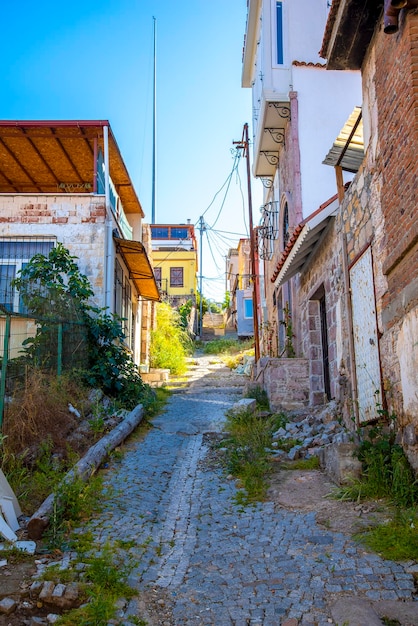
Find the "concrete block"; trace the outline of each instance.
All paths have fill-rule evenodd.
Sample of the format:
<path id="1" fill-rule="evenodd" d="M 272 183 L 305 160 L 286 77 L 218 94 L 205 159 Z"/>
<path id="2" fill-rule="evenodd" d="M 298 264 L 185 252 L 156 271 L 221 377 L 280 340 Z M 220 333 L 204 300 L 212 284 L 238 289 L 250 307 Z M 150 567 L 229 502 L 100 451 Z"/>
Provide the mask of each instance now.
<path id="1" fill-rule="evenodd" d="M 320 453 L 320 461 L 321 465 L 333 481 L 340 485 L 348 484 L 361 476 L 362 468 L 360 461 L 354 456 L 357 446 L 353 443 L 341 443 L 337 444 L 333 443 L 324 447 Z"/>
<path id="2" fill-rule="evenodd" d="M 257 404 L 255 399 L 249 398 L 244 398 L 232 405 L 231 412 L 234 414 L 238 413 L 242 411 L 254 411 L 256 410 L 256 406 Z"/>
<path id="3" fill-rule="evenodd" d="M 4 614 L 8 615 L 10 614 L 16 609 L 17 603 L 14 599 L 7 597 L 0 600 L 0 614 Z"/>

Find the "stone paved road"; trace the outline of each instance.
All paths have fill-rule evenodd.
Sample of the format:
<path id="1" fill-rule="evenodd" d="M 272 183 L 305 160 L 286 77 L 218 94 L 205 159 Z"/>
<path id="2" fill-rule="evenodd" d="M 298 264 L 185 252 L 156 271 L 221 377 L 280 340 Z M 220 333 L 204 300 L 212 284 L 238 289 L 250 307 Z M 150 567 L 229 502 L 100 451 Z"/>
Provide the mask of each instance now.
<path id="1" fill-rule="evenodd" d="M 164 413 L 153 421 L 153 427 L 142 440 L 129 444 L 121 462 L 111 467 L 106 477 L 115 494 L 99 518 L 92 523 L 93 532 L 102 541 L 127 541 L 128 556 L 138 563 L 129 580 L 139 590 L 161 589 L 172 605 L 170 618 L 162 623 L 185 626 L 244 626 L 251 625 L 278 626 L 293 617 L 303 626 L 324 626 L 333 623 L 327 601 L 335 594 L 356 596 L 374 600 L 412 600 L 414 590 L 413 577 L 400 565 L 366 553 L 342 533 L 328 531 L 316 523 L 314 513 L 291 512 L 270 501 L 242 509 L 234 503 L 235 486 L 219 469 L 204 461 L 207 451 L 204 433 L 221 431 L 225 411 L 242 396 L 242 378 L 230 375 L 226 369 L 205 358 L 195 373 L 195 380 L 186 390 L 172 395 Z"/>

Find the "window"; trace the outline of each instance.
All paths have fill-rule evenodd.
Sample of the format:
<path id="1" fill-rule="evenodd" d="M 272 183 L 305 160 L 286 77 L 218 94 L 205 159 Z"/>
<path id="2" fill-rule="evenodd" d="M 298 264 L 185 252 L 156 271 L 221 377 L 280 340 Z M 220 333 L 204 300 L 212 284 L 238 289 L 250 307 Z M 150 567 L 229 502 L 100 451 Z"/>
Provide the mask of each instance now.
<path id="1" fill-rule="evenodd" d="M 284 206 L 283 212 L 282 227 L 283 245 L 283 249 L 287 247 L 286 246 L 289 240 L 289 217 L 288 206 L 287 201 Z"/>
<path id="2" fill-rule="evenodd" d="M 0 239 L 0 304 L 9 311 L 13 312 L 26 313 L 25 308 L 17 290 L 11 284 L 12 280 L 17 277 L 18 274 L 36 254 L 42 254 L 47 257 L 50 251 L 54 246 L 54 241 L 43 239 L 30 239 L 23 240 Z"/>
<path id="3" fill-rule="evenodd" d="M 123 305 L 122 310 L 123 323 L 122 323 L 125 336 L 125 340 L 128 345 L 131 346 L 132 330 L 132 290 L 131 285 L 128 278 L 125 275 L 124 281 L 124 285 L 122 297 L 122 301 Z"/>
<path id="4" fill-rule="evenodd" d="M 122 318 L 122 302 L 123 280 L 123 271 L 119 261 L 115 258 L 114 283 L 114 312 Z"/>
<path id="5" fill-rule="evenodd" d="M 183 267 L 171 267 L 170 270 L 170 287 L 183 287 L 184 285 L 183 272 Z"/>
<path id="6" fill-rule="evenodd" d="M 171 230 L 171 238 L 174 239 L 187 239 L 188 237 L 188 229 L 186 228 L 176 228 L 172 227 Z"/>
<path id="7" fill-rule="evenodd" d="M 152 228 L 151 230 L 153 239 L 168 239 L 169 237 L 169 231 L 168 227 L 160 227 L 156 228 Z"/>
<path id="8" fill-rule="evenodd" d="M 117 259 L 115 259 L 114 286 L 114 311 L 122 320 L 122 329 L 125 335 L 125 342 L 128 347 L 132 348 L 133 343 L 132 330 L 133 326 L 132 321 L 132 290 L 130 282 L 127 276 L 125 275 L 121 265 Z"/>
<path id="9" fill-rule="evenodd" d="M 283 65 L 284 61 L 284 56 L 283 33 L 283 1 L 276 1 L 276 32 L 277 52 L 276 61 L 278 65 Z"/>
<path id="10" fill-rule="evenodd" d="M 244 298 L 244 318 L 249 319 L 249 318 L 253 318 L 253 302 L 252 298 Z"/>
<path id="11" fill-rule="evenodd" d="M 157 284 L 160 289 L 161 289 L 162 277 L 162 268 L 160 267 L 154 267 L 154 276 Z"/>

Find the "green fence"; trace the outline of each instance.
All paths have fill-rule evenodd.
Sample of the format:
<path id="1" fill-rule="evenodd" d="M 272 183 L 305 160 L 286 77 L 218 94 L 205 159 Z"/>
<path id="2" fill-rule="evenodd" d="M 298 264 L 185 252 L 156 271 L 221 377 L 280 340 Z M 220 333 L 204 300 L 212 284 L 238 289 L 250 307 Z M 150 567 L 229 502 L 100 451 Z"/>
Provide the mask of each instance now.
<path id="1" fill-rule="evenodd" d="M 87 329 L 82 321 L 49 318 L 38 319 L 21 314 L 11 313 L 4 307 L 0 305 L 0 350 L 1 366 L 0 389 L 0 430 L 8 407 L 13 399 L 25 386 L 27 380 L 28 372 L 34 368 L 39 368 L 50 373 L 60 376 L 66 371 L 86 368 L 88 356 L 87 349 Z"/>

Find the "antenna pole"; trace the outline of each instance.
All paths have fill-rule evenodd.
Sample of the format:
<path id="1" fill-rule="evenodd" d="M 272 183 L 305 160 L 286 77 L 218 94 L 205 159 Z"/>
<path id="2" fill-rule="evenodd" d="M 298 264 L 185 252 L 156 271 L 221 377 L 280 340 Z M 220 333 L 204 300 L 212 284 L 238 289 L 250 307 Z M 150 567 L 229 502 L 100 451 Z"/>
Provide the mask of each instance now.
<path id="1" fill-rule="evenodd" d="M 152 204 L 151 223 L 156 224 L 156 18 L 153 16 L 153 123 L 152 146 Z"/>

